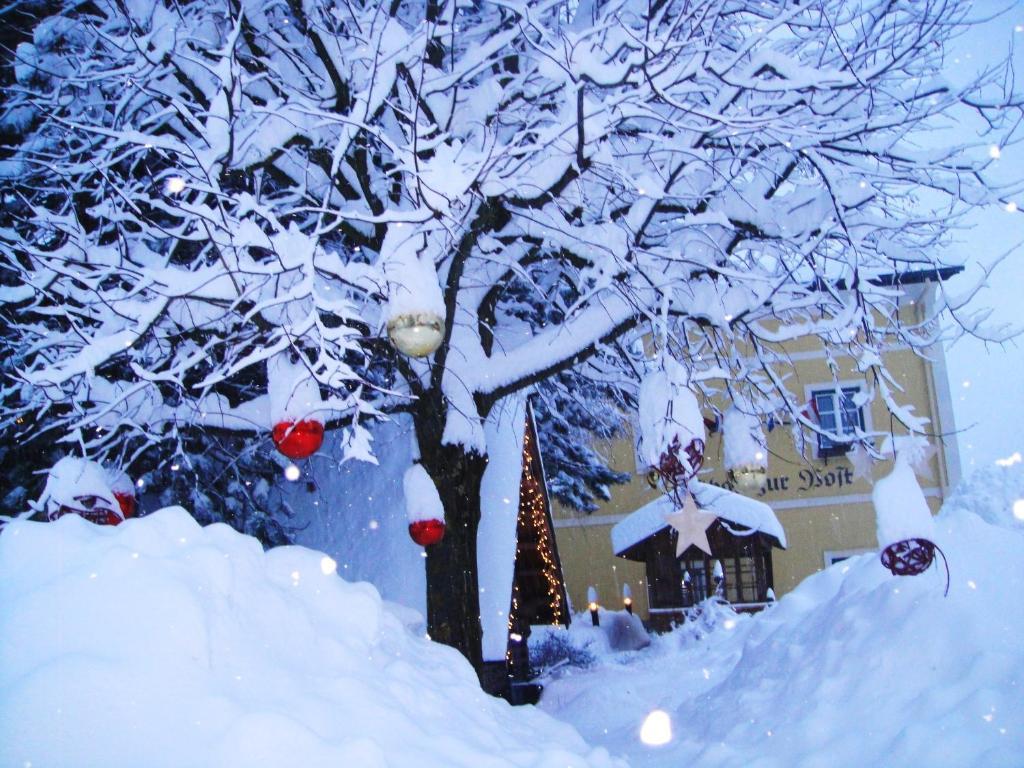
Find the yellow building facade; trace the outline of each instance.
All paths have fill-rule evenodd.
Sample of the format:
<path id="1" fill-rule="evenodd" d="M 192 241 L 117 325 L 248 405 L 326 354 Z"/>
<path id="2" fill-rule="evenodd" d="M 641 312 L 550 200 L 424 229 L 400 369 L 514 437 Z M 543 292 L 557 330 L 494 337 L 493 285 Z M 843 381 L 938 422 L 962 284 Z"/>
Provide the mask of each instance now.
<path id="1" fill-rule="evenodd" d="M 875 514 L 871 499 L 873 483 L 891 470 L 891 461 L 876 461 L 865 476 L 859 476 L 844 447 L 808 434 L 802 455 L 796 446 L 791 424 L 777 424 L 767 435 L 769 455 L 767 482 L 757 498 L 770 506 L 785 531 L 788 547 L 773 551 L 774 592 L 779 596 L 793 589 L 802 579 L 850 555 L 877 550 Z M 595 445 L 614 469 L 632 474 L 631 482 L 611 489 L 611 500 L 590 515 L 555 505 L 552 513 L 568 594 L 577 611 L 586 605 L 588 586 L 596 586 L 601 604 L 610 609 L 620 609 L 623 584 L 629 584 L 636 613 L 648 619 L 648 596 L 644 564 L 614 556 L 610 536 L 611 527 L 659 496 L 636 465 L 635 429 L 622 439 Z M 934 514 L 960 477 L 947 375 L 941 348 L 931 348 L 924 357 L 909 348 L 896 347 L 885 352 L 885 365 L 899 388 L 898 401 L 929 420 L 930 443 L 936 449 L 917 476 Z M 823 425 L 831 418 L 838 427 L 855 425 L 867 432 L 906 433 L 891 418 L 879 396 L 861 408 L 854 408 L 855 393 L 872 389 L 872 382 L 859 372 L 854 359 L 838 356 L 832 359 L 839 366 L 838 390 L 821 340 L 809 337 L 785 345 L 791 365 L 785 384 L 796 401 L 819 404 L 817 416 Z M 699 480 L 731 488 L 724 463 L 721 431 L 709 433 Z M 920 320 L 930 291 L 921 288 L 902 312 L 908 321 Z"/>

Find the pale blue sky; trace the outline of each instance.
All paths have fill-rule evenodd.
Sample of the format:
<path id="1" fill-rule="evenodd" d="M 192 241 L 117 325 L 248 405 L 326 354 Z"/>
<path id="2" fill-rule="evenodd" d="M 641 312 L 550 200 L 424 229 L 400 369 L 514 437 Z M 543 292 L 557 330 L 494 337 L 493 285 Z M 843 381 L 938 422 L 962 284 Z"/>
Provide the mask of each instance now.
<path id="1" fill-rule="evenodd" d="M 962 470 L 966 473 L 1018 451 L 1024 454 L 1024 338 L 999 346 L 964 337 L 947 350 L 951 390 L 960 441 Z M 1013 213 L 998 205 L 973 217 L 970 230 L 961 233 L 950 251 L 971 263 L 990 263 L 1000 255 L 1008 254 L 989 278 L 977 301 L 977 307 L 992 307 L 991 323 L 1010 323 L 1024 328 L 1024 198 Z M 949 76 L 953 81 L 965 77 L 983 63 L 997 61 L 1012 49 L 1017 78 L 1014 89 L 1024 94 L 1024 1 L 986 0 L 974 3 L 973 16 L 998 14 L 963 38 L 949 62 Z M 1019 143 L 1003 147 L 996 164 L 1001 178 L 1024 178 L 1024 132 L 1018 131 Z M 951 282 L 955 291 L 974 283 L 981 274 L 979 267 L 970 265 L 964 276 Z"/>

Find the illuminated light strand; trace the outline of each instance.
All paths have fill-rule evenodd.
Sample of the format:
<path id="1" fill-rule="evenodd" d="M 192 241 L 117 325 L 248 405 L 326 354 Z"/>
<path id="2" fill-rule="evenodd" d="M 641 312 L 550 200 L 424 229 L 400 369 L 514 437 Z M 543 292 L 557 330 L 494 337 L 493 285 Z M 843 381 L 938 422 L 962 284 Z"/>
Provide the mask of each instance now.
<path id="1" fill-rule="evenodd" d="M 521 487 L 521 496 L 524 502 L 519 514 L 526 513 L 535 530 L 539 531 L 537 550 L 542 562 L 542 574 L 547 583 L 547 594 L 549 598 L 549 606 L 556 623 L 562 623 L 564 611 L 562 602 L 561 583 L 558 577 L 559 569 L 554 554 L 546 519 L 543 490 L 539 481 L 532 470 L 530 446 L 532 440 L 531 431 L 527 428 L 524 435 L 523 460 L 524 471 Z"/>
<path id="2" fill-rule="evenodd" d="M 565 611 L 562 595 L 558 564 L 555 558 L 551 540 L 551 532 L 546 524 L 545 499 L 541 483 L 533 473 L 530 448 L 532 443 L 528 420 L 524 435 L 522 459 L 523 472 L 520 487 L 520 506 L 518 513 L 517 530 L 520 522 L 530 523 L 539 532 L 536 551 L 542 562 L 541 573 L 546 582 L 550 609 L 555 623 L 563 623 Z M 511 604 L 507 622 L 507 629 L 510 636 L 513 631 L 513 620 L 518 616 L 520 591 L 519 584 L 514 581 Z M 517 541 L 516 560 L 518 563 L 521 553 L 520 542 Z M 507 647 L 505 659 L 511 663 L 511 647 Z"/>

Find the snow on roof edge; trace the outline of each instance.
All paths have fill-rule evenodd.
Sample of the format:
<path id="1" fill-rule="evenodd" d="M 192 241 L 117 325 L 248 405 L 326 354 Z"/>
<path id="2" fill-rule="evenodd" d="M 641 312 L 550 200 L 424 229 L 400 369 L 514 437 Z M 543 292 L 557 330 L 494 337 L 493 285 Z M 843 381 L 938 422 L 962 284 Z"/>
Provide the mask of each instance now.
<path id="1" fill-rule="evenodd" d="M 783 549 L 787 546 L 784 529 L 769 505 L 717 486 L 693 480 L 690 487 L 698 507 L 728 522 L 762 532 L 776 538 Z M 617 556 L 630 547 L 655 534 L 668 525 L 664 516 L 675 511 L 675 504 L 670 496 L 664 495 L 641 507 L 614 526 L 610 534 L 613 551 Z"/>

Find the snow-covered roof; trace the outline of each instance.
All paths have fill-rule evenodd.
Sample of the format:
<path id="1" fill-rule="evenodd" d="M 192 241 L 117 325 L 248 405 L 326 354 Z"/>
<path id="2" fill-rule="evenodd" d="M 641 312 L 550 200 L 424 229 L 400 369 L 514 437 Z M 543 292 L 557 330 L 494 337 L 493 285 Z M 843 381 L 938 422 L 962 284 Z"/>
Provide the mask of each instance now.
<path id="1" fill-rule="evenodd" d="M 786 547 L 785 533 L 775 514 L 767 504 L 716 486 L 693 480 L 689 487 L 699 508 L 725 521 L 765 533 L 776 538 L 782 547 Z M 614 553 L 618 555 L 639 542 L 657 533 L 668 525 L 664 517 L 675 510 L 675 503 L 669 495 L 663 495 L 639 509 L 614 526 L 611 531 L 611 540 Z"/>

